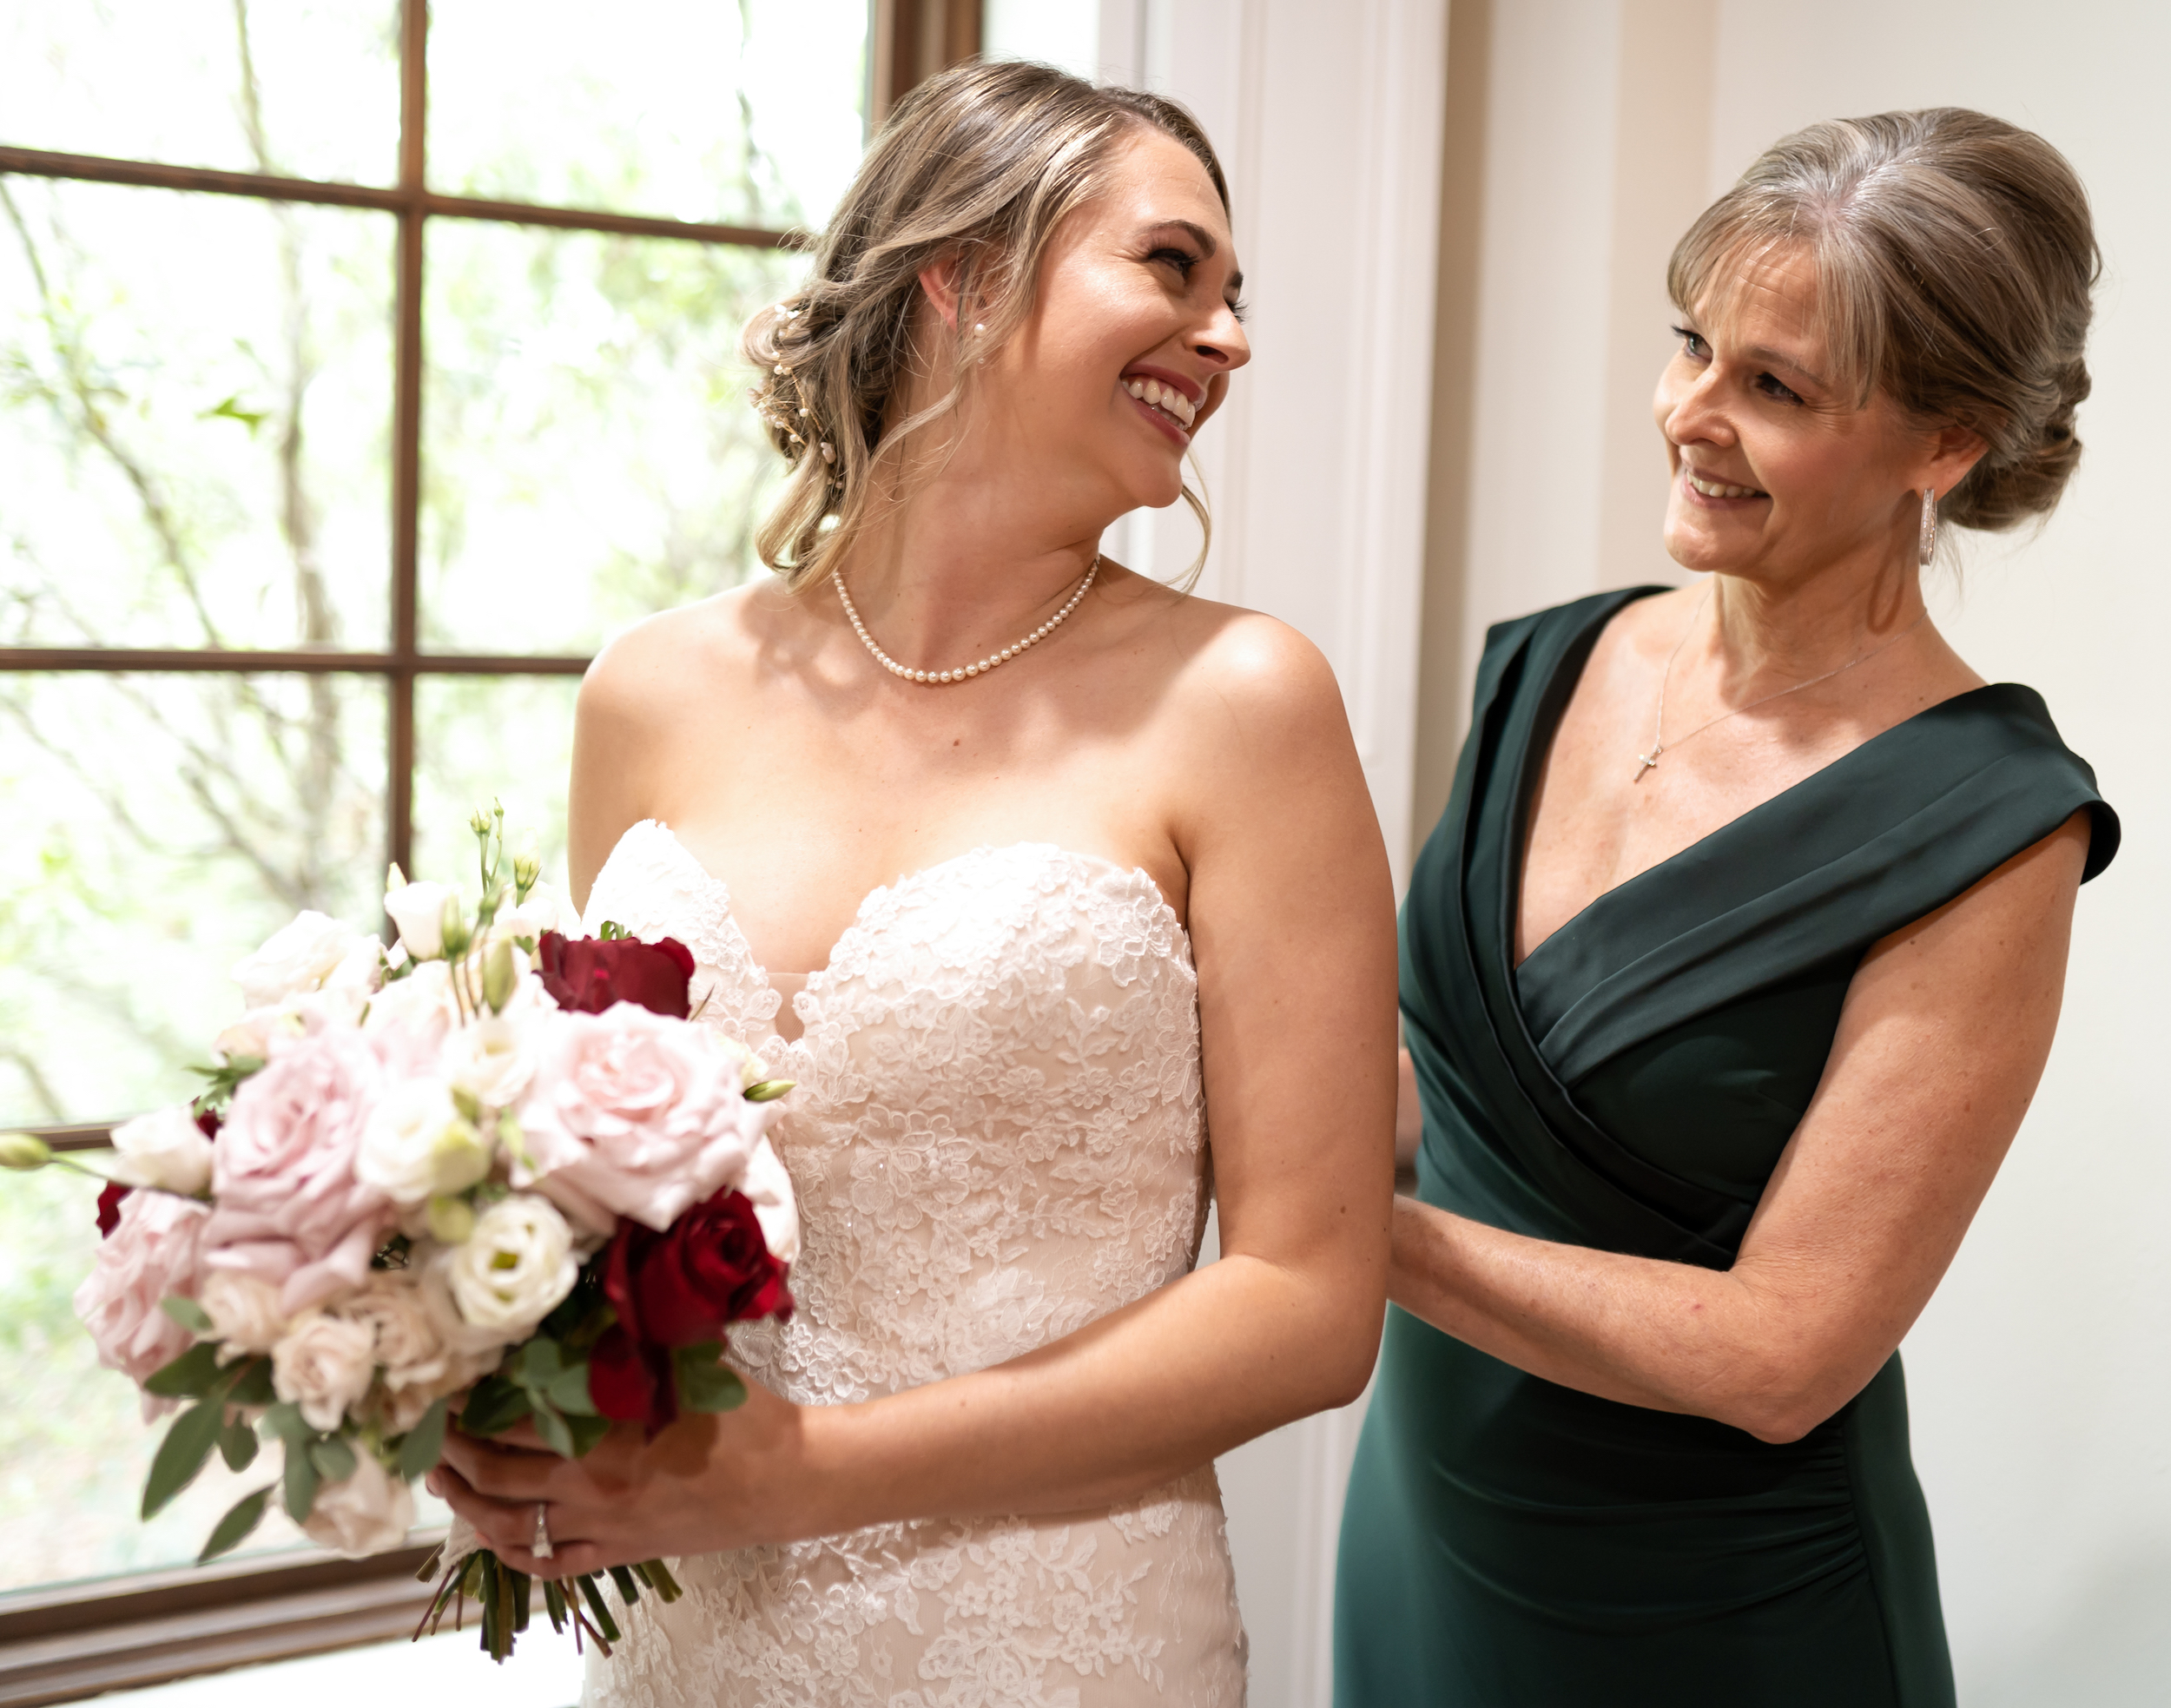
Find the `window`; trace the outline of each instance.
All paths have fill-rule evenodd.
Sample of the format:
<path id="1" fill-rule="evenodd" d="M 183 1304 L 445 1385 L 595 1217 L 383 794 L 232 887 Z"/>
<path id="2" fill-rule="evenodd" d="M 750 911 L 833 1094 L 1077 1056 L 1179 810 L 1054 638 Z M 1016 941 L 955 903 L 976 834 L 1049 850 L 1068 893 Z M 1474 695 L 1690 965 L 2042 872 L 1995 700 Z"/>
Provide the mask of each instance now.
<path id="1" fill-rule="evenodd" d="M 109 0 L 11 9 L 0 20 L 0 1122 L 89 1148 L 113 1119 L 198 1089 L 189 1069 L 235 1001 L 224 969 L 300 907 L 372 925 L 386 861 L 438 876 L 465 865 L 467 811 L 492 793 L 559 868 L 574 690 L 594 648 L 628 621 L 742 579 L 774 462 L 745 404 L 737 328 L 802 267 L 788 234 L 820 224 L 859 160 L 868 118 L 927 71 L 977 49 L 978 8 L 921 0 L 663 0 L 606 10 L 551 0 Z M 24 1635 L 144 1613 L 339 1584 L 366 1603 L 385 1571 L 254 1558 L 206 1573 L 56 1593 L 51 1585 L 184 1567 L 233 1494 L 219 1467 L 151 1526 L 134 1515 L 150 1448 L 122 1379 L 97 1369 L 68 1304 L 94 1242 L 87 1183 L 49 1172 L 0 1184 L 0 1687 L 10 1695 L 9 1645 Z M 99 1674 L 101 1686 L 380 1633 L 350 1623 L 307 1641 Z M 293 1548 L 267 1523 L 252 1546 Z"/>

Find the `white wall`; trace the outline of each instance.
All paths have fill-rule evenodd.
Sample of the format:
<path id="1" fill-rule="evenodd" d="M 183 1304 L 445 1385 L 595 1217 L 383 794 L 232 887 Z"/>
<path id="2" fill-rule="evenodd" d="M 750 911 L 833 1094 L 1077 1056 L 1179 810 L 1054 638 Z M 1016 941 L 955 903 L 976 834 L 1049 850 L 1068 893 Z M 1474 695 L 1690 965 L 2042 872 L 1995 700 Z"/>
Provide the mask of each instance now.
<path id="1" fill-rule="evenodd" d="M 1044 59 L 1174 96 L 1197 112 L 1222 155 L 1231 181 L 1256 357 L 1198 447 L 1216 531 L 1201 593 L 1273 613 L 1320 645 L 1336 671 L 1400 882 L 1410 834 L 1446 0 L 1001 0 L 989 13 L 991 51 Z M 1280 1430 L 1221 1461 L 1241 1597 L 1253 1640 L 1253 1708 L 1327 1708 L 1333 1551 L 1360 1407 Z M 1191 560 L 1198 533 L 1182 509 L 1125 518 L 1109 547 L 1133 568 L 1169 577 Z"/>
<path id="2" fill-rule="evenodd" d="M 1488 57 L 1467 520 L 1450 551 L 1462 571 L 1455 658 L 1428 658 L 1427 669 L 1457 668 L 1463 690 L 1486 623 L 1602 586 L 1677 576 L 1657 544 L 1664 485 L 1646 402 L 1667 344 L 1658 267 L 1693 214 L 1779 134 L 1815 118 L 1940 103 L 1970 104 L 2039 129 L 2069 155 L 2091 190 L 2108 265 L 2090 353 L 2096 390 L 2079 418 L 2087 455 L 2062 508 L 2039 536 L 1970 544 L 1961 588 L 1939 597 L 1938 618 L 1979 670 L 2041 688 L 2069 742 L 2093 762 L 2128 832 L 2118 865 L 2082 895 L 2064 1021 L 2035 1111 L 1952 1271 L 1907 1343 L 1917 1461 L 1932 1508 L 1962 1701 L 1970 1708 L 2075 1702 L 2101 1708 L 2171 1701 L 2171 1127 L 2153 1043 L 2170 1015 L 2161 970 L 2171 959 L 2171 768 L 2162 760 L 2161 650 L 2171 617 L 2155 502 L 2171 380 L 2171 191 L 2156 131 L 2161 68 L 2171 62 L 2171 8 L 2133 0 L 1495 0 L 1484 6 Z M 1457 0 L 1457 44 L 1473 6 Z"/>

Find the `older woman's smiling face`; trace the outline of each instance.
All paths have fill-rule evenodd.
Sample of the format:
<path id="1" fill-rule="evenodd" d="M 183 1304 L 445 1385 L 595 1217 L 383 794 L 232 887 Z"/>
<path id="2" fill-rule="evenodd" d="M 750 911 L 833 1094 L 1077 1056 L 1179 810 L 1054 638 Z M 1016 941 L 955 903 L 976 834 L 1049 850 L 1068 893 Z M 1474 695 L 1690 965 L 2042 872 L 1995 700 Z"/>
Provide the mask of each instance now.
<path id="1" fill-rule="evenodd" d="M 1683 567 L 1782 583 L 1798 580 L 1845 557 L 1904 551 L 1919 521 L 1919 491 L 1925 482 L 1948 491 L 1975 458 L 1956 454 L 1955 433 L 1913 427 L 1881 392 L 1862 406 L 1851 378 L 1834 373 L 1822 324 L 1817 276 L 1806 249 L 1786 245 L 1749 260 L 1724 302 L 1706 302 L 1683 317 L 1680 347 L 1662 374 L 1653 405 L 1674 475 L 1666 523 L 1666 549 Z"/>

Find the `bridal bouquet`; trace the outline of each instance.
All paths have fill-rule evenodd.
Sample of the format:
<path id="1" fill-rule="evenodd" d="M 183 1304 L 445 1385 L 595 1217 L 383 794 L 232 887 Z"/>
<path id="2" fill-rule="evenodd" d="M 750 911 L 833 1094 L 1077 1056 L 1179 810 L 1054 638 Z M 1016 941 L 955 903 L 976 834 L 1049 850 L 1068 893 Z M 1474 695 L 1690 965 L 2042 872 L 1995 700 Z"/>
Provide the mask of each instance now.
<path id="1" fill-rule="evenodd" d="M 247 1012 L 217 1038 L 205 1094 L 115 1129 L 115 1163 L 98 1198 L 99 1253 L 74 1302 L 104 1362 L 138 1383 L 147 1420 L 177 1409 L 148 1470 L 142 1511 L 149 1518 L 188 1485 L 215 1451 L 239 1471 L 269 1441 L 281 1448 L 280 1474 L 238 1501 L 214 1527 L 201 1559 L 233 1548 L 257 1526 L 274 1494 L 313 1540 L 353 1557 L 399 1546 L 414 1520 L 411 1483 L 436 1465 L 449 1416 L 471 1434 L 494 1435 L 525 1420 L 555 1452 L 578 1457 L 621 1420 L 659 1429 L 680 1410 L 730 1410 L 746 1391 L 723 1358 L 728 1325 L 791 1309 L 785 1281 L 799 1241 L 791 1185 L 766 1136 L 786 1091 L 750 1052 L 691 1021 L 691 954 L 676 940 L 641 942 L 607 922 L 591 940 L 526 859 L 505 860 L 501 811 L 472 820 L 480 847 L 481 899 L 472 913 L 451 887 L 390 874 L 385 906 L 399 933 L 393 948 L 305 911 L 234 968 Z M 486 1649 L 501 1660 L 528 1621 L 532 1586 L 459 1526 L 424 1575 L 442 1572 L 425 1624 L 476 1599 Z M 593 1576 L 542 1585 L 552 1624 L 613 1641 L 618 1631 Z M 660 1560 L 609 1573 L 628 1604 L 645 1585 L 667 1601 L 679 1593 Z M 0 1164 L 19 1169 L 74 1164 L 27 1134 L 0 1139 Z"/>

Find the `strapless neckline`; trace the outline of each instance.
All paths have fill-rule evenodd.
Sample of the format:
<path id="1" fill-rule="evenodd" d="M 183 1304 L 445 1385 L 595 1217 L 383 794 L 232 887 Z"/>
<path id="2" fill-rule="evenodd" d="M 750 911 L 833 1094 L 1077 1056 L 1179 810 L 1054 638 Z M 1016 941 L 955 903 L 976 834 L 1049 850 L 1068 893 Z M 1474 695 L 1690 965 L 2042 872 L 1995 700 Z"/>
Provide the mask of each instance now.
<path id="1" fill-rule="evenodd" d="M 801 992 L 815 992 L 832 979 L 844 949 L 869 929 L 869 917 L 881 904 L 937 883 L 954 869 L 987 857 L 1020 854 L 1045 854 L 1052 861 L 1134 879 L 1148 889 L 1185 960 L 1191 943 L 1185 926 L 1153 876 L 1141 866 L 1127 866 L 1110 858 L 1027 838 L 1006 844 L 981 844 L 933 862 L 868 891 L 855 907 L 852 920 L 830 946 L 823 966 L 808 973 L 775 973 L 756 957 L 736 914 L 729 882 L 708 868 L 664 821 L 650 818 L 639 821 L 624 831 L 604 865 L 606 871 L 622 849 L 644 834 L 660 841 L 694 888 L 712 900 L 720 923 L 728 928 L 749 976 L 783 1006 L 784 999 L 775 980 L 780 976 L 797 981 Z M 601 925 L 601 919 L 584 922 L 591 932 Z M 778 1043 L 796 1043 L 778 1035 Z"/>

